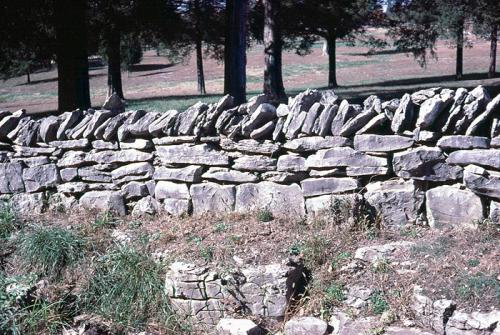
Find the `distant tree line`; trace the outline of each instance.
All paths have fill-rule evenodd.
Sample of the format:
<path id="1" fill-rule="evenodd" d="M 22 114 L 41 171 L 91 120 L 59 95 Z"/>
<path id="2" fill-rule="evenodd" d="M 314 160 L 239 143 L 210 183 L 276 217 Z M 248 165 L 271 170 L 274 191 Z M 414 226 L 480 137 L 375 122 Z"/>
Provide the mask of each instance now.
<path id="1" fill-rule="evenodd" d="M 31 73 L 37 69 L 50 67 L 55 60 L 58 72 L 58 109 L 62 111 L 90 107 L 88 55 L 100 54 L 105 59 L 108 71 L 108 94 L 115 93 L 124 98 L 121 74 L 142 59 L 142 48 L 147 46 L 180 59 L 195 55 L 198 89 L 199 94 L 206 94 L 203 55 L 212 57 L 224 63 L 224 92 L 233 95 L 239 103 L 246 100 L 246 50 L 253 42 L 264 45 L 264 61 L 263 92 L 276 101 L 286 101 L 287 97 L 283 83 L 282 50 L 292 50 L 301 55 L 309 54 L 318 40 L 326 41 L 328 53 L 328 87 L 336 87 L 336 44 L 339 39 L 352 42 L 357 39 L 373 48 L 385 46 L 388 42 L 366 34 L 366 27 L 385 27 L 391 42 L 396 50 L 412 54 L 422 67 L 431 58 L 436 57 L 435 47 L 439 37 L 448 40 L 456 50 L 456 79 L 463 77 L 463 49 L 473 42 L 465 32 L 469 26 L 476 35 L 491 40 L 489 77 L 496 75 L 496 55 L 498 28 L 500 21 L 500 2 L 496 0 L 226 0 L 3 0 L 0 5 L 0 12 L 3 22 L 0 43 L 0 75 L 3 79 L 26 74 L 29 82 Z"/>

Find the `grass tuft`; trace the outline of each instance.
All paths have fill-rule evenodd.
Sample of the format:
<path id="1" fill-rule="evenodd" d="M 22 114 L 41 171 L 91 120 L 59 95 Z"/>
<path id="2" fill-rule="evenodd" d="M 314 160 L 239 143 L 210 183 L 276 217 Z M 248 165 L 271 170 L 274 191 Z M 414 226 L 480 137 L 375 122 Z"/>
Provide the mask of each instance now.
<path id="1" fill-rule="evenodd" d="M 80 237 L 68 230 L 56 227 L 54 228 L 36 227 L 33 231 L 21 236 L 18 251 L 24 263 L 34 269 L 42 275 L 55 276 L 59 276 L 64 268 L 72 265 L 78 261 L 83 255 L 85 241 Z"/>
<path id="2" fill-rule="evenodd" d="M 89 280 L 81 301 L 84 309 L 102 316 L 128 329 L 142 329 L 150 323 L 162 324 L 169 328 L 173 319 L 168 299 L 163 290 L 163 284 L 161 266 L 153 261 L 146 253 L 128 247 L 120 247 L 101 257 L 97 260 L 95 272 Z"/>
<path id="3" fill-rule="evenodd" d="M 9 238 L 12 233 L 16 230 L 16 217 L 14 212 L 12 208 L 8 202 L 2 201 L 0 204 L 0 240 Z"/>
<path id="4" fill-rule="evenodd" d="M 257 220 L 260 222 L 269 222 L 273 220 L 274 218 L 271 211 L 268 209 L 262 209 L 257 212 Z"/>

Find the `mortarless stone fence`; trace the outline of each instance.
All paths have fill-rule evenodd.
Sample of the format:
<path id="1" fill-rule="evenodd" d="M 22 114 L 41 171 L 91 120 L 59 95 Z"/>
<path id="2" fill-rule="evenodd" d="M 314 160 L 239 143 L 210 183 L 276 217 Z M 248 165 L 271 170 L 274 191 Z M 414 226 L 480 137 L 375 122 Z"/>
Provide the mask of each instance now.
<path id="1" fill-rule="evenodd" d="M 437 88 L 422 90 L 387 102 L 371 95 L 361 106 L 340 99 L 331 91 L 307 90 L 280 106 L 271 105 L 263 95 L 254 97 L 246 104 L 235 106 L 232 97 L 226 96 L 215 104 L 198 103 L 181 113 L 174 110 L 163 112 L 130 111 L 122 112 L 110 102 L 110 110 L 75 111 L 37 119 L 20 111 L 13 113 L 0 111 L 0 194 L 11 201 L 13 208 L 22 213 L 39 213 L 48 208 L 67 210 L 76 207 L 113 211 L 119 214 L 152 214 L 162 212 L 174 215 L 237 211 L 244 212 L 266 209 L 277 215 L 314 216 L 338 200 L 362 201 L 378 211 L 386 227 L 396 227 L 409 223 L 427 223 L 432 227 L 467 226 L 478 220 L 488 219 L 499 224 L 500 212 L 500 94 L 493 99 L 483 87 L 479 86 L 470 92 L 462 88 L 455 90 Z"/>

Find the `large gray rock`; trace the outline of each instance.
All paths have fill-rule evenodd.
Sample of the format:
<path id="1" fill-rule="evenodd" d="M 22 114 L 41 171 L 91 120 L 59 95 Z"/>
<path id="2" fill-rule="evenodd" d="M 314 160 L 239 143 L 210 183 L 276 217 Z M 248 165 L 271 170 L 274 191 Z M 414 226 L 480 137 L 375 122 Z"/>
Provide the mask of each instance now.
<path id="1" fill-rule="evenodd" d="M 304 180 L 301 183 L 303 193 L 304 197 L 310 197 L 327 194 L 342 193 L 353 191 L 357 190 L 360 186 L 359 180 L 352 178 L 336 178 L 312 178 Z"/>
<path id="2" fill-rule="evenodd" d="M 55 141 L 57 138 L 57 132 L 60 124 L 60 120 L 58 117 L 54 116 L 49 116 L 41 120 L 39 132 L 40 137 L 43 142 L 48 143 L 51 141 Z"/>
<path id="3" fill-rule="evenodd" d="M 235 160 L 232 168 L 236 170 L 249 171 L 258 171 L 263 172 L 268 171 L 272 171 L 276 170 L 277 160 L 266 156 L 255 155 L 250 156 L 243 156 L 236 159 Z"/>
<path id="4" fill-rule="evenodd" d="M 153 143 L 152 141 L 148 139 L 137 138 L 135 139 L 130 139 L 120 142 L 120 149 L 124 150 L 125 149 L 150 150 L 149 149 L 153 148 Z"/>
<path id="5" fill-rule="evenodd" d="M 473 164 L 482 166 L 491 167 L 495 169 L 500 170 L 500 149 L 491 149 L 487 150 L 483 149 L 476 149 L 472 150 L 463 150 L 455 151 L 450 154 L 446 160 L 448 164 L 466 165 Z"/>
<path id="6" fill-rule="evenodd" d="M 478 194 L 493 198 L 500 199 L 500 172 L 494 171 L 488 171 L 478 166 L 472 165 L 465 166 L 463 179 L 466 186 L 475 193 Z"/>
<path id="7" fill-rule="evenodd" d="M 109 96 L 106 99 L 102 107 L 103 109 L 108 110 L 109 110 L 115 113 L 119 113 L 124 111 L 125 107 L 124 103 L 118 94 L 114 93 Z"/>
<path id="8" fill-rule="evenodd" d="M 263 333 L 260 327 L 257 326 L 253 321 L 246 319 L 235 319 L 223 318 L 217 323 L 216 329 L 217 335 L 260 335 Z"/>
<path id="9" fill-rule="evenodd" d="M 239 212 L 250 212 L 265 209 L 269 210 L 275 215 L 302 217 L 305 215 L 304 200 L 301 189 L 298 184 L 286 185 L 281 185 L 270 182 L 261 182 L 257 184 L 243 184 L 236 187 L 236 197 L 235 210 Z"/>
<path id="10" fill-rule="evenodd" d="M 480 85 L 470 92 L 465 101 L 465 104 L 461 113 L 455 125 L 454 130 L 454 134 L 459 134 L 464 133 L 473 121 L 477 117 L 484 111 L 487 105 L 491 99 L 487 91 Z"/>
<path id="11" fill-rule="evenodd" d="M 500 225 L 500 202 L 495 201 L 491 201 L 490 205 L 489 218 L 493 224 L 495 224 Z"/>
<path id="12" fill-rule="evenodd" d="M 22 146 L 34 146 L 37 142 L 39 130 L 39 122 L 31 120 L 25 124 L 19 131 L 16 136 L 13 140 L 13 143 Z"/>
<path id="13" fill-rule="evenodd" d="M 276 118 L 276 109 L 272 104 L 264 103 L 260 105 L 250 117 L 248 121 L 243 124 L 242 127 L 243 135 L 248 136 L 254 130 L 268 123 Z"/>
<path id="14" fill-rule="evenodd" d="M 119 141 L 123 141 L 129 138 L 130 136 L 129 126 L 136 122 L 147 113 L 143 110 L 139 110 L 135 111 L 128 112 L 125 121 L 118 119 L 118 124 L 114 123 L 112 120 L 106 129 L 104 133 L 103 139 L 108 141 L 114 139 L 116 135 Z M 116 130 L 116 125 L 118 127 Z"/>
<path id="15" fill-rule="evenodd" d="M 230 139 L 226 138 L 222 138 L 219 144 L 221 148 L 225 151 L 239 151 L 244 153 L 255 154 L 274 155 L 280 149 L 280 145 L 271 141 L 266 141 L 262 142 L 251 139 L 246 139 L 238 141 L 234 141 Z"/>
<path id="16" fill-rule="evenodd" d="M 343 100 L 338 108 L 338 110 L 333 118 L 331 122 L 331 134 L 335 136 L 340 134 L 342 128 L 347 122 L 358 114 L 357 110 L 353 106 L 349 104 L 347 100 Z"/>
<path id="17" fill-rule="evenodd" d="M 318 318 L 312 317 L 295 317 L 285 323 L 284 330 L 284 335 L 327 335 L 328 324 L 324 321 Z"/>
<path id="18" fill-rule="evenodd" d="M 151 196 L 148 188 L 146 184 L 142 182 L 133 181 L 126 184 L 121 187 L 121 193 L 126 200 L 135 199 L 139 199 L 147 196 Z"/>
<path id="19" fill-rule="evenodd" d="M 388 121 L 390 121 L 386 114 L 382 113 L 378 114 L 365 124 L 361 129 L 356 132 L 356 135 L 360 135 L 368 133 L 376 133 L 381 131 L 386 128 L 383 128 Z"/>
<path id="20" fill-rule="evenodd" d="M 181 184 L 168 181 L 160 181 L 156 183 L 155 192 L 155 200 L 172 199 L 183 199 L 187 200 L 190 199 L 190 194 L 188 188 L 186 184 Z"/>
<path id="21" fill-rule="evenodd" d="M 303 152 L 308 152 L 317 151 L 322 149 L 326 149 L 334 147 L 350 146 L 352 142 L 347 138 L 339 136 L 330 136 L 326 137 L 316 136 L 312 136 L 310 137 L 304 137 L 288 141 L 282 147 L 290 151 L 302 153 Z"/>
<path id="22" fill-rule="evenodd" d="M 135 180 L 139 180 L 149 178 L 153 176 L 154 169 L 151 163 L 145 162 L 137 162 L 139 163 L 134 163 L 119 167 L 120 168 L 114 169 L 111 173 L 112 179 L 116 182 L 120 180 L 124 179 L 128 177 L 138 177 L 133 179 L 129 179 L 128 181 Z"/>
<path id="23" fill-rule="evenodd" d="M 437 146 L 444 150 L 470 149 L 488 149 L 490 144 L 490 140 L 486 137 L 471 136 L 457 135 L 451 136 L 444 136 L 437 141 Z"/>
<path id="24" fill-rule="evenodd" d="M 76 180 L 78 177 L 78 169 L 76 168 L 64 168 L 59 171 L 62 182 L 67 183 L 65 182 L 70 182 Z"/>
<path id="25" fill-rule="evenodd" d="M 86 161 L 87 153 L 80 151 L 68 151 L 63 154 L 63 155 L 57 162 L 57 166 L 61 168 L 79 167 L 85 165 L 86 165 Z"/>
<path id="26" fill-rule="evenodd" d="M 306 161 L 304 157 L 297 155 L 283 155 L 278 158 L 277 166 L 277 170 L 281 172 L 298 172 L 307 171 L 305 164 Z"/>
<path id="27" fill-rule="evenodd" d="M 216 167 L 212 167 L 207 170 L 202 176 L 203 180 L 204 179 L 212 180 L 220 182 L 237 183 L 247 183 L 256 182 L 260 179 L 257 176 L 248 172 L 243 172 L 235 170 L 231 170 L 227 168 Z"/>
<path id="28" fill-rule="evenodd" d="M 200 166 L 189 166 L 182 168 L 177 168 L 157 167 L 154 172 L 153 178 L 156 180 L 161 180 L 180 181 L 184 182 L 195 183 L 201 181 L 201 176 L 204 169 Z"/>
<path id="29" fill-rule="evenodd" d="M 395 151 L 409 148 L 413 145 L 414 141 L 412 138 L 396 135 L 356 135 L 354 138 L 354 149 L 359 151 L 370 152 L 382 152 Z"/>
<path id="30" fill-rule="evenodd" d="M 89 143 L 88 139 L 80 139 L 76 140 L 71 140 L 57 141 L 53 141 L 48 144 L 52 147 L 54 147 L 59 149 L 70 150 L 80 150 L 88 148 L 89 144 Z"/>
<path id="31" fill-rule="evenodd" d="M 331 127 L 333 119 L 337 114 L 339 107 L 338 105 L 330 105 L 326 107 L 315 121 L 313 128 L 313 134 L 318 135 L 324 137 L 328 135 L 331 131 Z"/>
<path id="32" fill-rule="evenodd" d="M 181 217 L 190 213 L 191 209 L 191 201 L 188 199 L 178 199 L 168 198 L 163 201 L 163 209 L 170 215 L 177 217 Z"/>
<path id="33" fill-rule="evenodd" d="M 154 198 L 150 196 L 147 196 L 137 201 L 132 211 L 132 215 L 135 216 L 154 215 L 158 213 L 160 209 L 160 205 Z"/>
<path id="34" fill-rule="evenodd" d="M 434 122 L 451 102 L 451 100 L 443 101 L 440 96 L 436 96 L 433 97 L 424 101 L 420 107 L 416 123 L 416 127 L 423 129 L 429 129 L 434 123 Z"/>
<path id="35" fill-rule="evenodd" d="M 422 146 L 422 147 L 409 149 L 402 152 L 395 153 L 393 159 L 393 168 L 396 175 L 405 178 L 409 178 L 413 176 L 421 176 L 425 175 L 427 167 L 435 164 L 436 163 L 444 161 L 445 158 L 443 153 L 440 148 Z"/>
<path id="36" fill-rule="evenodd" d="M 129 131 L 131 135 L 141 137 L 148 136 L 149 134 L 149 127 L 160 115 L 159 113 L 155 112 L 148 112 L 142 117 L 134 123 L 128 126 L 128 131 Z"/>
<path id="37" fill-rule="evenodd" d="M 348 137 L 354 134 L 365 126 L 371 119 L 377 115 L 377 112 L 372 108 L 370 108 L 357 115 L 348 121 L 344 124 L 340 131 L 340 135 Z"/>
<path id="38" fill-rule="evenodd" d="M 328 195 L 323 195 L 314 197 L 306 198 L 305 202 L 308 215 L 317 216 L 334 215 L 338 215 L 338 211 L 341 211 L 343 214 L 352 215 L 358 204 L 362 198 L 360 195 L 354 194 L 330 194 Z"/>
<path id="39" fill-rule="evenodd" d="M 272 137 L 273 132 L 275 128 L 276 122 L 277 121 L 273 120 L 254 130 L 249 135 L 251 139 L 258 140 L 268 139 Z"/>
<path id="40" fill-rule="evenodd" d="M 225 186 L 212 183 L 204 183 L 202 184 L 195 184 L 190 187 L 190 192 L 193 205 L 193 214 L 201 214 L 211 212 L 215 213 L 230 212 L 234 210 L 235 198 L 235 193 L 236 191 L 234 186 Z"/>
<path id="41" fill-rule="evenodd" d="M 465 227 L 474 227 L 475 222 L 483 219 L 483 206 L 480 198 L 472 192 L 468 190 L 461 190 L 458 184 L 453 186 L 441 186 L 431 189 L 426 192 L 426 212 L 429 225 L 433 228 L 442 228 L 450 226 Z"/>
<path id="42" fill-rule="evenodd" d="M 208 110 L 206 114 L 206 118 L 202 126 L 202 130 L 204 134 L 210 135 L 215 134 L 215 125 L 217 121 L 220 116 L 224 111 L 234 107 L 234 98 L 229 95 L 225 95 L 219 100 L 217 104 Z"/>
<path id="43" fill-rule="evenodd" d="M 148 131 L 151 135 L 155 137 L 159 137 L 167 133 L 168 129 L 174 126 L 176 118 L 179 113 L 177 110 L 169 110 L 163 113 L 155 120 L 148 126 Z"/>
<path id="44" fill-rule="evenodd" d="M 390 172 L 388 167 L 346 167 L 345 171 L 345 175 L 350 176 L 369 176 L 382 175 L 386 175 Z"/>
<path id="45" fill-rule="evenodd" d="M 314 124 L 316 120 L 321 113 L 324 108 L 324 105 L 323 105 L 318 102 L 316 102 L 309 110 L 302 126 L 301 132 L 308 135 L 312 135 Z"/>
<path id="46" fill-rule="evenodd" d="M 415 106 L 411 99 L 411 97 L 409 94 L 405 94 L 402 98 L 398 107 L 394 114 L 392 121 L 391 126 L 392 131 L 396 133 L 400 133 L 411 128 L 415 119 Z"/>
<path id="47" fill-rule="evenodd" d="M 315 154 L 309 156 L 306 160 L 306 166 L 309 168 L 325 168 L 351 166 L 352 167 L 387 167 L 387 158 L 371 156 L 348 147 L 338 147 L 336 148 L 320 150 Z"/>
<path id="48" fill-rule="evenodd" d="M 60 182 L 60 178 L 58 170 L 56 164 L 45 164 L 47 165 L 42 165 L 25 169 L 23 171 L 23 179 L 26 191 L 31 193 L 41 191 L 47 189 L 47 188 L 56 186 Z"/>
<path id="49" fill-rule="evenodd" d="M 67 130 L 66 135 L 68 139 L 77 139 L 82 138 L 85 131 L 87 127 L 91 121 L 92 120 L 93 110 L 88 110 L 90 111 L 84 111 L 83 114 L 83 118 L 80 119 L 72 129 Z"/>
<path id="50" fill-rule="evenodd" d="M 43 191 L 39 193 L 26 193 L 16 194 L 10 199 L 10 203 L 13 211 L 19 215 L 29 217 L 40 214 L 45 210 L 46 204 L 46 200 Z"/>
<path id="51" fill-rule="evenodd" d="M 0 163 L 0 194 L 7 194 L 24 192 L 25 188 L 23 182 L 23 165 L 18 162 L 14 163 Z"/>
<path id="52" fill-rule="evenodd" d="M 95 134 L 96 130 L 108 119 L 113 116 L 113 112 L 107 110 L 103 110 L 101 111 L 97 111 L 94 113 L 83 134 L 83 137 L 91 139 L 95 138 L 94 134 Z"/>
<path id="53" fill-rule="evenodd" d="M 307 178 L 308 174 L 305 172 L 288 172 L 268 171 L 270 172 L 265 172 L 261 174 L 260 178 L 264 181 L 268 181 L 276 183 L 287 184 L 299 182 Z"/>
<path id="54" fill-rule="evenodd" d="M 178 145 L 164 146 L 157 146 L 157 153 L 163 164 L 189 164 L 215 166 L 225 166 L 229 165 L 229 159 L 227 155 L 218 151 L 212 146 L 208 144 L 193 145 L 183 144 Z"/>
<path id="55" fill-rule="evenodd" d="M 285 135 L 287 139 L 293 139 L 297 137 L 300 132 L 300 131 L 307 116 L 307 112 L 300 112 L 292 118 L 287 128 L 287 131 Z"/>
<path id="56" fill-rule="evenodd" d="M 500 115 L 500 94 L 488 103 L 485 111 L 476 117 L 471 123 L 467 129 L 465 135 L 472 135 L 478 132 L 485 123 L 491 118 L 495 115 Z"/>
<path id="57" fill-rule="evenodd" d="M 411 95 L 412 102 L 418 105 L 420 105 L 427 100 L 435 96 L 441 89 L 440 87 L 435 87 L 433 88 L 423 89 L 413 93 Z"/>
<path id="58" fill-rule="evenodd" d="M 199 102 L 194 105 L 190 107 L 184 112 L 179 114 L 177 117 L 175 128 L 177 131 L 176 133 L 179 135 L 192 135 L 195 125 L 196 120 L 198 116 L 207 111 L 209 105 Z"/>
<path id="59" fill-rule="evenodd" d="M 84 167 L 78 168 L 78 176 L 79 176 L 81 180 L 85 181 L 101 183 L 110 183 L 112 180 L 111 174 L 110 172 L 102 171 L 98 170 L 95 166 L 87 166 L 89 167 Z"/>
<path id="60" fill-rule="evenodd" d="M 19 122 L 25 115 L 25 114 L 24 110 L 20 110 L 10 115 L 8 115 L 4 117 L 0 120 L 0 138 L 6 138 L 9 133 L 13 130 L 15 129 Z"/>
<path id="61" fill-rule="evenodd" d="M 130 163 L 149 161 L 153 159 L 153 154 L 132 149 L 118 151 L 108 150 L 89 154 L 86 159 L 89 162 L 95 162 L 99 164 L 126 163 Z"/>
<path id="62" fill-rule="evenodd" d="M 91 191 L 83 194 L 79 201 L 80 205 L 84 208 L 92 210 L 96 210 L 100 211 L 111 212 L 120 215 L 126 215 L 126 210 L 125 205 L 123 197 L 119 192 L 109 191 Z"/>
<path id="63" fill-rule="evenodd" d="M 451 315 L 446 324 L 446 335 L 481 335 L 485 334 L 496 335 L 500 329 L 500 310 L 494 310 L 487 312 L 477 312 L 468 313 L 464 311 L 456 311 Z"/>
<path id="64" fill-rule="evenodd" d="M 57 132 L 56 136 L 57 140 L 63 140 L 67 138 L 67 134 L 66 136 L 67 131 L 77 123 L 83 115 L 82 111 L 76 110 L 78 111 L 69 112 L 65 112 L 65 113 L 61 115 L 62 121 L 57 131 Z"/>
<path id="65" fill-rule="evenodd" d="M 119 114 L 111 118 L 109 122 L 107 122 L 106 126 L 103 131 L 100 130 L 96 137 L 103 140 L 108 141 L 113 141 L 117 139 L 118 131 L 120 127 L 124 124 L 129 116 L 133 116 L 132 117 L 134 121 L 142 115 L 142 111 L 136 111 L 129 113 Z"/>
<path id="66" fill-rule="evenodd" d="M 416 223 L 418 217 L 422 209 L 424 202 L 424 193 L 413 180 L 405 181 L 400 179 L 398 180 L 392 180 L 381 182 L 377 182 L 371 183 L 366 186 L 367 191 L 364 196 L 368 204 L 375 208 L 380 215 L 384 225 L 389 228 L 398 227 L 411 223 Z"/>

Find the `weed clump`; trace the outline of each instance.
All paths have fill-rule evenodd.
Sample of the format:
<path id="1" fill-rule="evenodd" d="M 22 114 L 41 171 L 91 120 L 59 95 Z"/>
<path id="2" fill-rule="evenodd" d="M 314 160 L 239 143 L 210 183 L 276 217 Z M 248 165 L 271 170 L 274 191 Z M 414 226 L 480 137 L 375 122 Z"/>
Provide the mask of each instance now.
<path id="1" fill-rule="evenodd" d="M 24 262 L 42 275 L 53 276 L 59 276 L 64 268 L 74 264 L 83 257 L 85 242 L 81 237 L 68 230 L 57 227 L 46 228 L 37 226 L 34 230 L 20 237 L 18 252 Z"/>
<path id="2" fill-rule="evenodd" d="M 120 247 L 104 255 L 97 260 L 95 271 L 87 284 L 81 299 L 82 307 L 107 319 L 112 320 L 123 327 L 129 329 L 142 329 L 150 322 L 164 323 L 168 328 L 172 318 L 170 304 L 163 290 L 163 284 L 161 266 L 153 261 L 145 252 L 128 247 Z"/>
<path id="3" fill-rule="evenodd" d="M 0 204 L 0 240 L 6 239 L 15 231 L 16 227 L 16 219 L 15 214 L 8 202 L 2 201 Z"/>
<path id="4" fill-rule="evenodd" d="M 274 218 L 271 211 L 268 209 L 262 209 L 257 212 L 257 220 L 260 222 L 269 222 L 273 220 Z"/>

